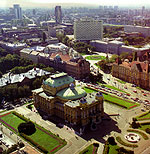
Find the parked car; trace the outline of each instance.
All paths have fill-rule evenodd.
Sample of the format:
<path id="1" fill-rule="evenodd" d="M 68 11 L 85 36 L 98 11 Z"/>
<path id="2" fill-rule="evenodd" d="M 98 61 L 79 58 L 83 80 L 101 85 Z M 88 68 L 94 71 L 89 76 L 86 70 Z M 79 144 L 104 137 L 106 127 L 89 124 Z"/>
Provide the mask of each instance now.
<path id="1" fill-rule="evenodd" d="M 137 91 L 135 90 L 132 92 L 137 93 Z"/>
<path id="2" fill-rule="evenodd" d="M 146 110 L 142 108 L 141 107 L 141 111 L 145 112 Z"/>
<path id="3" fill-rule="evenodd" d="M 132 84 L 132 87 L 136 87 L 136 85 L 134 84 Z"/>

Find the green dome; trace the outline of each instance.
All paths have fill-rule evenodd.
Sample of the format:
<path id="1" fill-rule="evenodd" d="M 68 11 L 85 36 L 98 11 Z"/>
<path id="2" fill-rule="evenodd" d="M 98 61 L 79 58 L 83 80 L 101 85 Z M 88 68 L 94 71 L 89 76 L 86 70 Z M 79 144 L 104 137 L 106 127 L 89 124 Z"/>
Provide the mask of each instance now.
<path id="1" fill-rule="evenodd" d="M 57 95 L 58 96 L 64 99 L 69 100 L 75 100 L 83 97 L 86 96 L 86 92 L 80 87 L 75 87 L 74 89 L 66 88 L 58 92 Z"/>

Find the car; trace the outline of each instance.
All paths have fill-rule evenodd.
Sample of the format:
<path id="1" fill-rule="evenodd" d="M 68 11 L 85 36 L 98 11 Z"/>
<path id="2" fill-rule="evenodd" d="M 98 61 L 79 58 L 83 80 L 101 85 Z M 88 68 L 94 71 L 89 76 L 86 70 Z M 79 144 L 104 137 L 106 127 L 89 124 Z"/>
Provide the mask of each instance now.
<path id="1" fill-rule="evenodd" d="M 137 91 L 135 90 L 132 92 L 137 93 Z"/>
<path id="2" fill-rule="evenodd" d="M 128 93 L 125 95 L 130 96 L 130 94 Z"/>
<path id="3" fill-rule="evenodd" d="M 136 87 L 136 85 L 134 84 L 132 84 L 132 87 Z"/>
<path id="4" fill-rule="evenodd" d="M 140 91 L 143 93 L 144 93 L 144 91 Z"/>
<path id="5" fill-rule="evenodd" d="M 127 89 L 126 85 L 124 88 Z"/>
<path id="6" fill-rule="evenodd" d="M 141 107 L 141 111 L 145 112 L 146 110 L 142 108 Z"/>
<path id="7" fill-rule="evenodd" d="M 150 102 L 147 100 L 145 100 L 145 102 Z"/>
<path id="8" fill-rule="evenodd" d="M 147 96 L 144 92 L 143 96 Z"/>

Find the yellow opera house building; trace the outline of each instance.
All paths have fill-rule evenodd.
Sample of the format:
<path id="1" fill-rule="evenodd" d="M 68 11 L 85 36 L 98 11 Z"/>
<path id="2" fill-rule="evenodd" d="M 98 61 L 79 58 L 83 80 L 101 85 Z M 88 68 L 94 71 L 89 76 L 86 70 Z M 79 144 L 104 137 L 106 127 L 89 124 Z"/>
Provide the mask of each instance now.
<path id="1" fill-rule="evenodd" d="M 84 126 L 91 123 L 96 123 L 94 124 L 100 123 L 102 118 L 104 114 L 103 101 L 103 96 L 101 92 L 88 94 L 79 86 L 75 86 L 75 79 L 74 79 L 70 76 L 69 76 L 65 73 L 60 73 L 51 76 L 43 82 L 42 87 L 38 89 L 32 91 L 33 93 L 34 105 L 37 109 L 42 111 L 48 115 L 49 116 L 53 116 L 53 115 L 63 119 L 71 124 Z"/>

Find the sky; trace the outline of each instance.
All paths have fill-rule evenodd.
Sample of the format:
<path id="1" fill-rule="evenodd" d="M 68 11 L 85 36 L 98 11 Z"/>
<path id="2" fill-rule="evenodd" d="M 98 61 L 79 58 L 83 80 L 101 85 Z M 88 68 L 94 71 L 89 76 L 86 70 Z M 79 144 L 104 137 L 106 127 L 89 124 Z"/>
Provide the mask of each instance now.
<path id="1" fill-rule="evenodd" d="M 64 3 L 68 3 L 73 5 L 72 3 L 76 3 L 80 4 L 79 3 L 91 5 L 110 5 L 115 6 L 113 5 L 123 6 L 127 6 L 131 7 L 138 6 L 142 6 L 140 7 L 150 5 L 148 2 L 150 0 L 0 0 L 0 7 L 10 7 L 14 5 L 12 4 L 20 4 L 21 7 L 47 7 L 53 5 L 54 5 L 54 3 L 62 5 L 60 4 Z"/>

